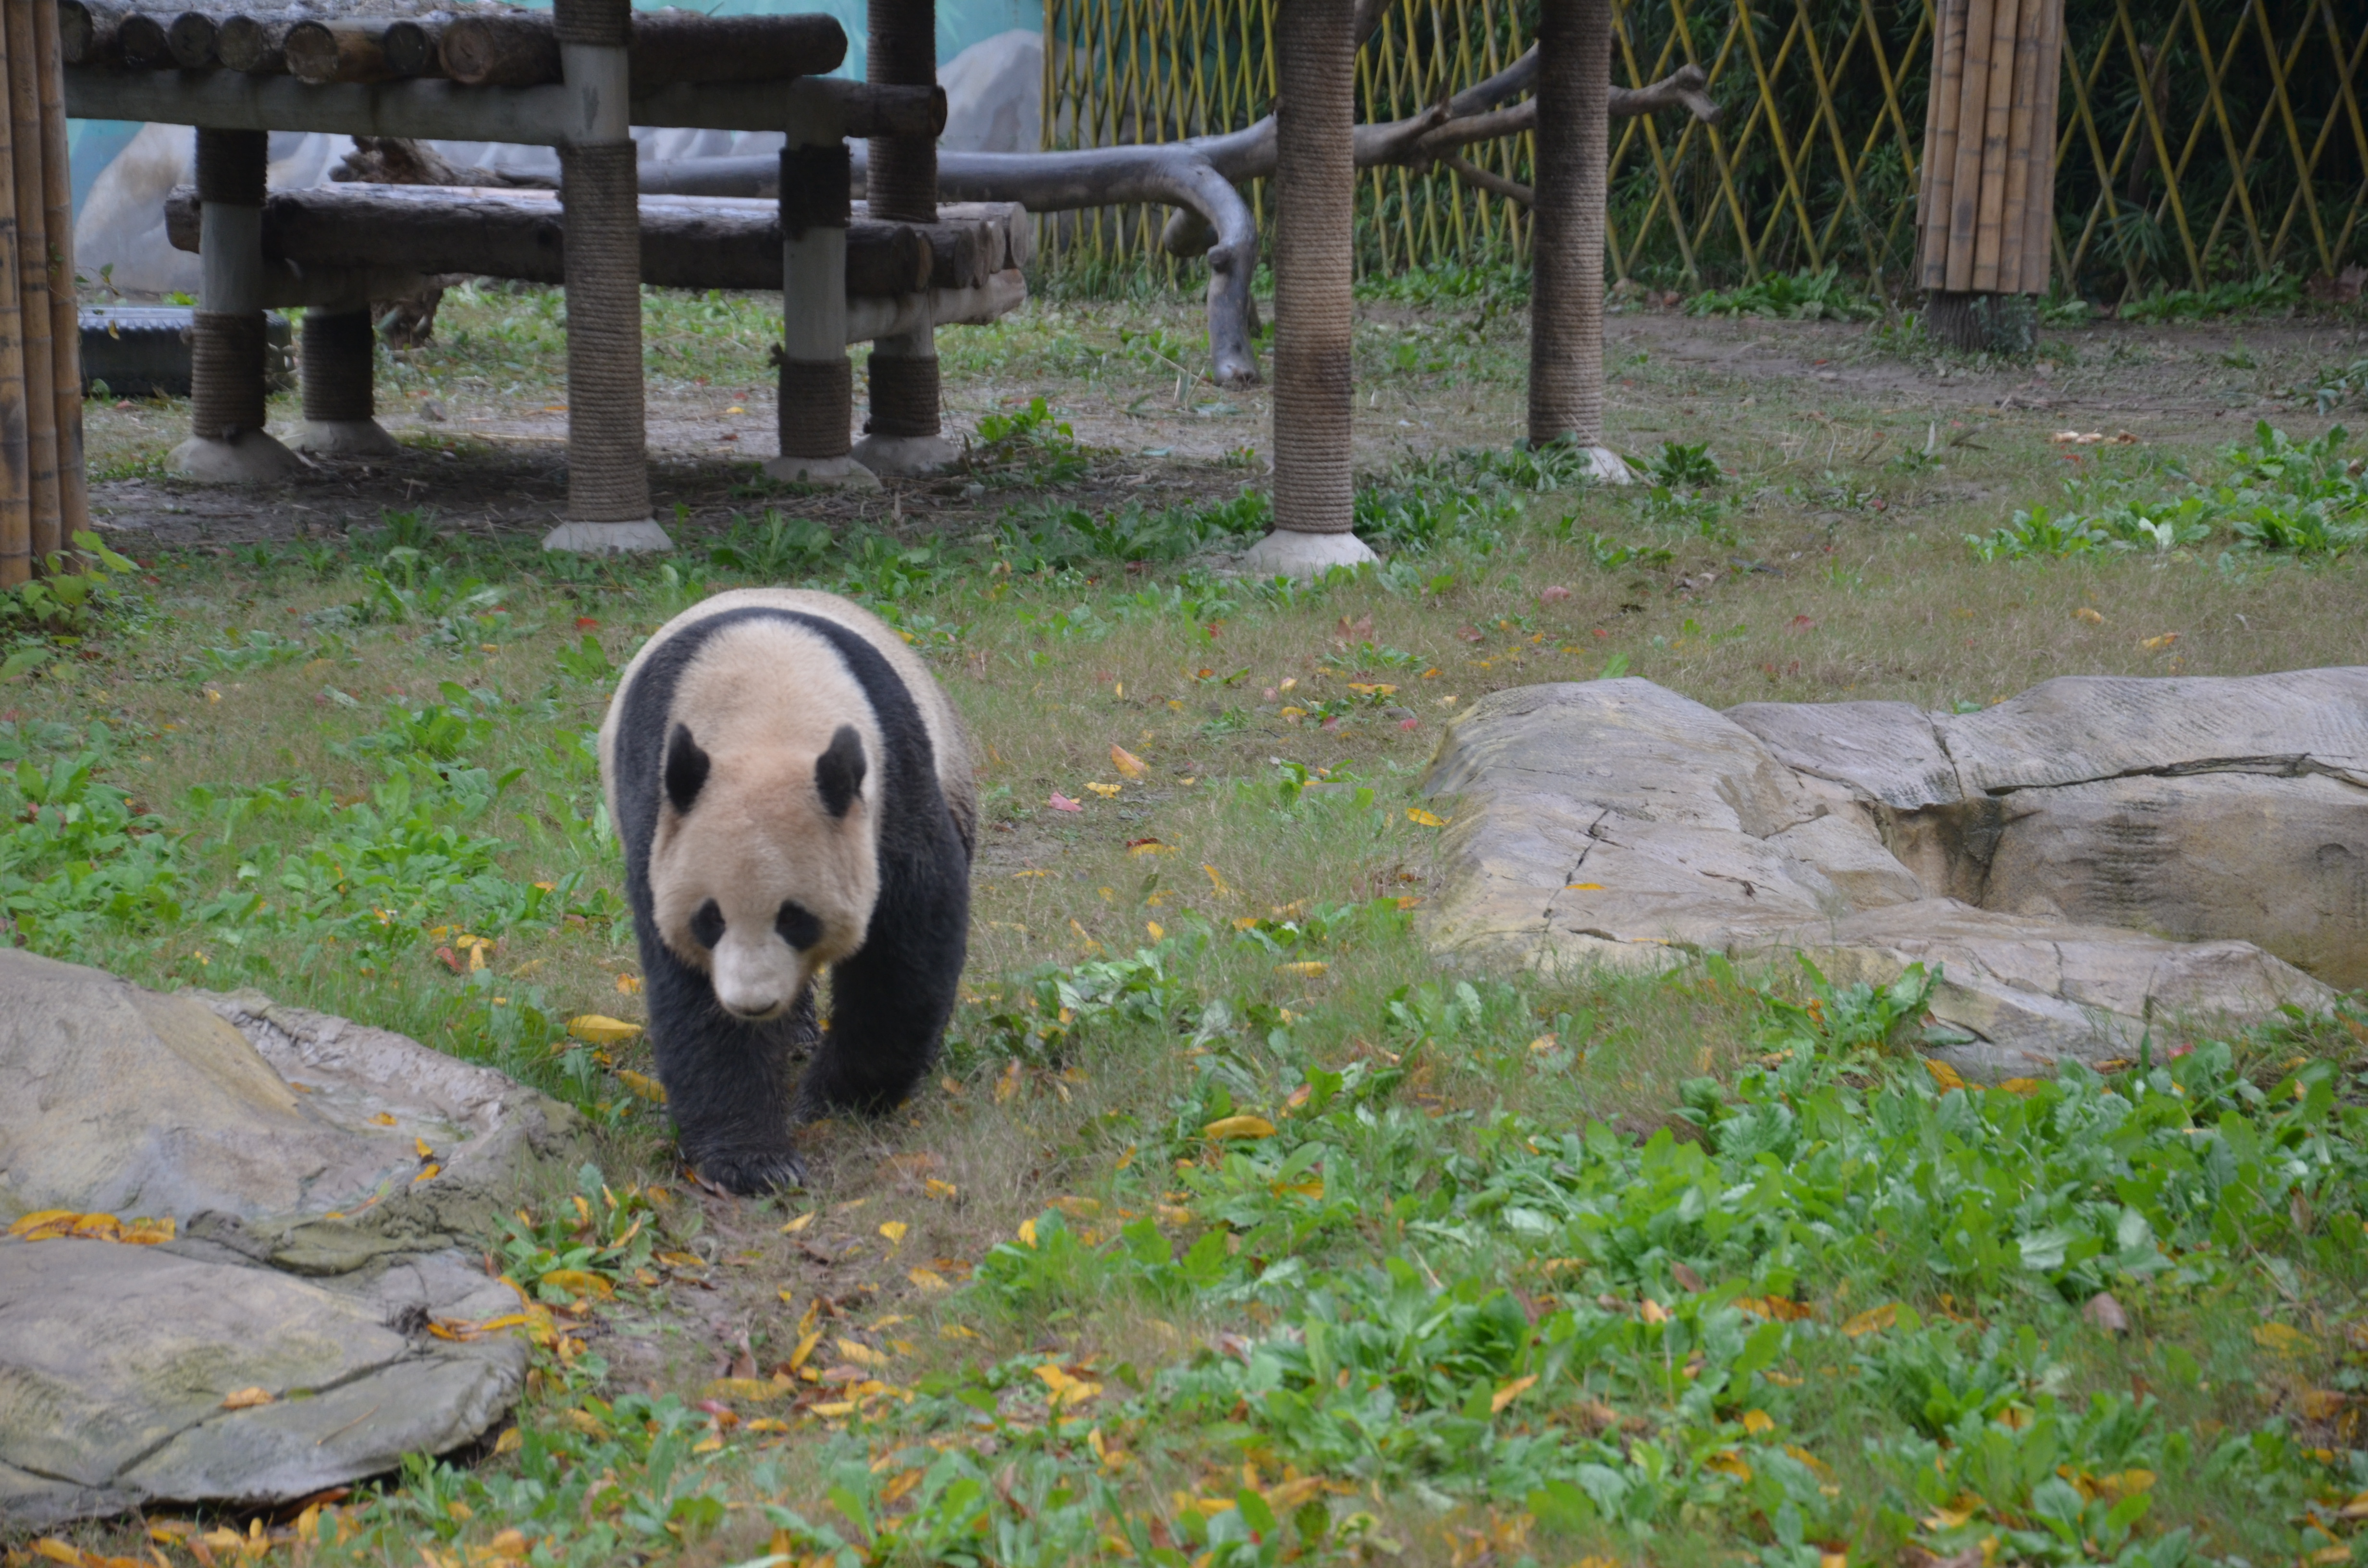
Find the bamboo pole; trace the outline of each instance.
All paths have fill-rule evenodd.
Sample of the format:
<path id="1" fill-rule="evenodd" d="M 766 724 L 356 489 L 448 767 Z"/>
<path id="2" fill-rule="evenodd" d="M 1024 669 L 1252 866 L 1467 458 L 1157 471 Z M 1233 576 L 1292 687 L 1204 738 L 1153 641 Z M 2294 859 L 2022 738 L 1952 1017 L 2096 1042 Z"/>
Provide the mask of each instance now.
<path id="1" fill-rule="evenodd" d="M 1957 133 L 1949 221 L 1944 287 L 1952 291 L 1971 290 L 1975 258 L 1975 245 L 1979 212 L 1982 131 L 1991 71 L 1990 51 L 1996 8 L 1995 0 L 1969 0 L 1964 40 L 1964 57 L 1959 83 Z"/>
<path id="2" fill-rule="evenodd" d="M 1929 97 L 1924 166 L 1928 197 L 1921 209 L 1923 283 L 1929 290 L 1945 287 L 1955 171 L 1959 108 L 1964 65 L 1965 36 L 1969 0 L 1941 0 L 1941 13 L 1935 47 L 1938 63 Z"/>
<path id="3" fill-rule="evenodd" d="M 2013 90 L 2017 22 L 2021 9 L 2018 0 L 1995 0 L 1987 97 L 1981 108 L 1981 185 L 1971 285 L 1975 292 L 1997 292 L 2007 170 L 2009 119 Z"/>
<path id="4" fill-rule="evenodd" d="M 2042 294 L 2047 292 L 2055 223 L 2053 212 L 2058 119 L 2063 66 L 2064 0 L 2042 0 L 2040 24 L 2035 33 L 2038 42 L 2030 208 L 2025 216 L 2024 254 L 2019 286 L 2026 293 Z"/>
<path id="5" fill-rule="evenodd" d="M 90 528 L 84 442 L 79 314 L 74 252 L 73 192 L 58 10 L 35 0 L 35 46 L 40 59 L 40 99 L 44 199 L 48 248 L 60 506 L 56 528 L 60 550 Z"/>
<path id="6" fill-rule="evenodd" d="M 39 96 L 40 71 L 35 8 L 54 0 L 0 0 L 5 5 L 6 31 L 11 41 L 6 74 L 17 218 L 17 271 L 28 451 L 28 534 L 34 571 L 63 546 L 57 526 L 60 506 L 53 349 Z"/>
<path id="7" fill-rule="evenodd" d="M 2013 83 L 2009 109 L 2006 174 L 1996 287 L 2002 292 L 2021 292 L 2031 199 L 2031 183 L 2036 128 L 2040 39 L 2047 0 L 2023 0 L 2015 38 Z"/>
<path id="8" fill-rule="evenodd" d="M 24 349 L 17 275 L 17 244 L 14 160 L 7 148 L 0 146 L 0 588 L 17 586 L 29 579 L 33 566 L 31 520 L 28 485 L 27 415 L 24 392 Z M 6 14 L 0 14 L 0 62 L 27 42 L 9 32 Z M 11 117 L 0 114 L 0 142 L 12 133 Z"/>

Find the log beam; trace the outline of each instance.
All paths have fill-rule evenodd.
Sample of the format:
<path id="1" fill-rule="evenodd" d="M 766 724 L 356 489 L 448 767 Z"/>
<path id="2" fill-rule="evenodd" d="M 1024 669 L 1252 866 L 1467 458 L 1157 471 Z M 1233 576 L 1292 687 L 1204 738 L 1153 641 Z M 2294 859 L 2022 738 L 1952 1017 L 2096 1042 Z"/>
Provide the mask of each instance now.
<path id="1" fill-rule="evenodd" d="M 562 145 L 576 134 L 582 119 L 564 87 L 554 85 L 492 90 L 433 79 L 311 85 L 282 74 L 222 70 L 206 72 L 131 71 L 84 66 L 64 70 L 67 110 L 74 118 L 160 122 L 221 129 L 312 131 L 340 134 Z M 892 132 L 936 135 L 945 124 L 945 93 L 937 87 L 880 87 L 832 78 L 805 78 L 785 83 L 666 86 L 631 100 L 630 122 L 645 126 L 774 131 L 826 120 L 852 138 Z"/>
<path id="2" fill-rule="evenodd" d="M 272 192 L 264 202 L 261 242 L 265 257 L 310 268 L 393 270 L 421 275 L 479 275 L 556 284 L 564 274 L 564 222 L 556 192 L 514 189 L 336 184 L 305 190 Z M 642 281 L 655 287 L 779 290 L 782 286 L 782 233 L 775 202 L 657 197 L 640 203 Z M 847 291 L 856 297 L 897 297 L 930 289 L 975 290 L 1011 262 L 1011 246 L 992 244 L 983 235 L 996 225 L 976 219 L 917 226 L 859 217 L 848 224 Z M 190 187 L 172 191 L 165 204 L 167 238 L 177 248 L 195 251 L 199 245 L 199 200 Z M 1024 228 L 1025 214 L 1008 208 L 1004 229 Z"/>

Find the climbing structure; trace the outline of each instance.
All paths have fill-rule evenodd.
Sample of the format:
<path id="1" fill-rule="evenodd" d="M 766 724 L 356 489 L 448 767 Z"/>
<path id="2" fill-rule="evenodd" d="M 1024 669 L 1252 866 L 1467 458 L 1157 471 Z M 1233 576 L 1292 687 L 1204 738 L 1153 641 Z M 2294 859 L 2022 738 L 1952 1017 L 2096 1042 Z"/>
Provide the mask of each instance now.
<path id="1" fill-rule="evenodd" d="M 860 337 L 926 341 L 933 323 L 990 319 L 1023 301 L 1024 215 L 975 206 L 951 223 L 925 222 L 884 226 L 850 211 L 849 136 L 930 145 L 944 123 L 945 95 L 930 82 L 885 86 L 825 79 L 845 59 L 845 33 L 830 17 L 635 16 L 625 0 L 560 0 L 556 10 L 414 18 L 147 16 L 97 0 L 56 0 L 65 39 L 64 96 L 77 117 L 193 124 L 199 131 L 194 224 L 167 213 L 202 255 L 202 285 L 193 334 L 193 430 L 172 461 L 188 477 L 268 481 L 296 461 L 264 428 L 263 312 L 273 305 L 308 306 L 302 448 L 354 452 L 387 444 L 371 417 L 367 301 L 402 295 L 432 270 L 564 279 L 569 319 L 568 497 L 547 546 L 586 551 L 666 548 L 653 517 L 645 463 L 639 287 L 644 282 L 783 289 L 781 452 L 769 468 L 792 480 L 869 479 L 849 461 L 848 343 Z M 562 191 L 521 211 L 530 193 L 370 186 L 348 199 L 328 192 L 269 194 L 265 163 L 269 130 L 541 143 L 559 149 Z M 638 196 L 634 125 L 786 132 L 778 205 L 667 199 L 650 211 Z M 874 293 L 850 310 L 851 268 Z"/>

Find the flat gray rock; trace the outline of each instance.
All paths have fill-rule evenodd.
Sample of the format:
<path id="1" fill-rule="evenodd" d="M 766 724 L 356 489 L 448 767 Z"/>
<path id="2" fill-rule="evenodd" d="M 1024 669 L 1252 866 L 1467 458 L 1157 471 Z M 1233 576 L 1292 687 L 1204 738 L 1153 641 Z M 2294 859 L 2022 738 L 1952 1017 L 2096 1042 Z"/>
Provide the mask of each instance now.
<path id="1" fill-rule="evenodd" d="M 0 1524 L 30 1528 L 152 1502 L 278 1503 L 394 1468 L 404 1452 L 442 1452 L 480 1437 L 513 1402 L 525 1369 L 525 1346 L 506 1335 L 460 1343 L 425 1334 L 429 1318 L 475 1322 L 517 1308 L 517 1298 L 466 1251 L 541 1154 L 560 1153 L 573 1113 L 499 1074 L 451 1060 L 399 1036 L 245 995 L 152 994 L 100 971 L 0 949 L 0 1070 L 17 1089 L 0 1100 L 0 1226 L 47 1210 L 173 1222 L 174 1238 L 160 1244 L 0 1237 Z M 270 1402 L 228 1409 L 228 1396 L 259 1387 Z"/>
<path id="2" fill-rule="evenodd" d="M 1638 679 L 1516 688 L 1485 698 L 1451 726 L 1424 785 L 1457 801 L 1440 846 L 1447 883 L 1424 914 L 1427 938 L 1440 951 L 1564 974 L 1596 966 L 1658 971 L 1706 951 L 1743 960 L 1809 952 L 1833 978 L 1886 983 L 1916 961 L 1941 972 L 1930 1011 L 1962 1039 L 1939 1053 L 1968 1072 L 2015 1076 L 2071 1056 L 2095 1061 L 2126 1055 L 2155 1020 L 2253 1022 L 2287 1005 L 2323 1010 L 2340 987 L 2368 981 L 2368 669 L 2226 680 L 2057 680 L 1975 716 L 1930 715 L 1906 704 L 1746 705 L 1724 715 Z"/>

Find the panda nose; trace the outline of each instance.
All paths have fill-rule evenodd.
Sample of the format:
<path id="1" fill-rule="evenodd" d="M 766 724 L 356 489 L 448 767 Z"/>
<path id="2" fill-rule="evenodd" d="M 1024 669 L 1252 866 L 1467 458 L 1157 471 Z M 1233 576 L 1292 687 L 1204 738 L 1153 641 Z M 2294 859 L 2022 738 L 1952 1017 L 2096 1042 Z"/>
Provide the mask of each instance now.
<path id="1" fill-rule="evenodd" d="M 740 1020 L 750 1022 L 768 1022 L 780 1016 L 787 1009 L 779 1003 L 753 1006 L 725 1002 L 725 1008 Z"/>

